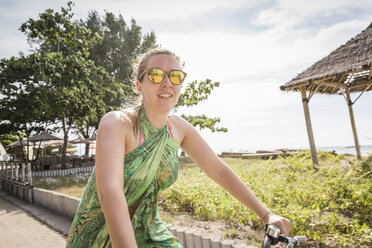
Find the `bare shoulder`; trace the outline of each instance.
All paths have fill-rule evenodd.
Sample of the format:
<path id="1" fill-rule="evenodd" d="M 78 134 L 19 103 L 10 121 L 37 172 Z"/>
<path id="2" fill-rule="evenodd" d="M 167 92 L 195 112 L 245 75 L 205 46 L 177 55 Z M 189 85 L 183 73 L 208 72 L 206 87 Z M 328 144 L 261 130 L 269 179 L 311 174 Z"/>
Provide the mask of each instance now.
<path id="1" fill-rule="evenodd" d="M 111 132 L 113 131 L 119 134 L 124 133 L 128 130 L 132 130 L 131 129 L 133 125 L 131 120 L 128 116 L 124 111 L 112 111 L 105 114 L 100 121 L 99 128 L 99 130 L 104 132 L 107 131 Z"/>
<path id="2" fill-rule="evenodd" d="M 169 120 L 172 126 L 172 130 L 174 130 L 174 135 L 177 141 L 178 141 L 181 145 L 185 138 L 186 138 L 193 133 L 196 132 L 195 128 L 186 120 L 182 117 L 177 115 L 172 114 Z"/>
<path id="3" fill-rule="evenodd" d="M 186 120 L 182 117 L 178 115 L 172 114 L 169 119 L 172 125 L 173 127 L 173 125 L 178 128 L 183 129 L 192 127 L 192 125 Z"/>

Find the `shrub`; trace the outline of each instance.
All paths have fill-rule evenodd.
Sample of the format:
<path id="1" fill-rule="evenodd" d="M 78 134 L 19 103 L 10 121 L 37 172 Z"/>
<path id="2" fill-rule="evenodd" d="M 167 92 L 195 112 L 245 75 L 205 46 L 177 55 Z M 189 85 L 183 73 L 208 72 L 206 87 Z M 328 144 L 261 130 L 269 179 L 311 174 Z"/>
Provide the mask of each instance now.
<path id="1" fill-rule="evenodd" d="M 291 157 L 262 161 L 257 163 L 253 166 L 248 167 L 242 160 L 231 167 L 257 196 L 261 201 L 275 213 L 290 219 L 292 226 L 292 235 L 305 235 L 314 240 L 321 242 L 332 240 L 339 246 L 347 242 L 357 245 L 371 245 L 372 186 L 370 177 L 363 176 L 365 171 L 371 167 L 372 155 L 365 161 L 361 163 L 358 171 L 358 164 L 346 168 L 338 166 L 334 161 L 346 159 L 333 155 L 322 155 L 323 159 L 335 166 L 322 166 L 317 173 L 312 168 L 310 154 L 307 150 Z M 188 167 L 180 170 L 179 180 L 169 189 L 163 192 L 164 206 L 173 211 L 187 210 L 194 214 L 196 218 L 206 220 L 222 220 L 234 223 L 250 224 L 255 228 L 262 228 L 262 224 L 258 217 L 237 201 L 233 197 L 212 181 L 197 167 Z"/>

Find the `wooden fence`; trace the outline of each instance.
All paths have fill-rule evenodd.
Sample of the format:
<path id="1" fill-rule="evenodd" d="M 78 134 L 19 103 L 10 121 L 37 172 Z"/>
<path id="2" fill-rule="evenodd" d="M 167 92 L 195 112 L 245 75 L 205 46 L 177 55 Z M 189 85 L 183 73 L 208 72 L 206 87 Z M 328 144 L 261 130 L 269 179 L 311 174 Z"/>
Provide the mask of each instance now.
<path id="1" fill-rule="evenodd" d="M 90 166 L 86 167 L 81 167 L 59 170 L 52 170 L 40 171 L 36 171 L 32 172 L 32 177 L 49 177 L 66 176 L 80 173 L 87 172 L 92 172 L 94 166 Z"/>
<path id="2" fill-rule="evenodd" d="M 16 196 L 25 200 L 28 200 L 29 202 L 33 202 L 32 188 L 33 188 L 32 184 L 31 163 L 25 163 L 9 162 L 11 163 L 5 162 L 1 162 L 0 171 L 0 189 L 3 189 Z M 27 168 L 27 173 L 26 171 Z"/>

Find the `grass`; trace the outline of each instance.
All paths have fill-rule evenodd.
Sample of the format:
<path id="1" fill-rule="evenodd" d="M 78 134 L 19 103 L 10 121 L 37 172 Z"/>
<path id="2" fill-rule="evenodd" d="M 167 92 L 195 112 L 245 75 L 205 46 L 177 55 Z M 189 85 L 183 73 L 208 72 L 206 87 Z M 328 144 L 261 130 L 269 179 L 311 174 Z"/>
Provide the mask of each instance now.
<path id="1" fill-rule="evenodd" d="M 61 187 L 55 190 L 57 192 L 68 195 L 73 196 L 80 198 L 81 198 L 84 190 L 85 185 L 73 185 L 69 187 Z"/>
<path id="2" fill-rule="evenodd" d="M 253 190 L 259 199 L 274 212 L 289 219 L 292 224 L 292 235 L 305 235 L 318 244 L 337 247 L 345 246 L 368 247 L 372 246 L 372 234 L 371 230 L 372 222 L 372 177 L 371 173 L 372 161 L 372 156 L 359 163 L 354 157 L 348 157 L 341 155 L 335 155 L 325 152 L 319 152 L 319 171 L 315 172 L 312 168 L 312 164 L 309 151 L 304 151 L 294 156 L 272 160 L 247 160 L 224 158 L 225 162 L 238 174 L 251 190 Z M 220 221 L 230 223 L 248 224 L 257 229 L 262 229 L 262 224 L 256 215 L 243 206 L 211 180 L 193 163 L 188 163 L 180 166 L 178 180 L 172 187 L 162 192 L 160 198 L 162 208 L 167 210 L 170 214 L 163 217 L 165 222 L 173 222 L 173 216 L 185 211 L 189 212 L 195 220 L 205 220 Z M 64 178 L 61 183 L 48 187 L 59 192 L 80 197 L 85 186 Z M 232 237 L 237 234 L 237 230 L 231 229 L 225 236 Z"/>
<path id="3" fill-rule="evenodd" d="M 312 240 L 329 245 L 334 244 L 338 247 L 352 244 L 359 245 L 372 245 L 371 221 L 372 203 L 372 187 L 370 169 L 372 159 L 368 158 L 366 162 L 360 163 L 355 159 L 340 155 L 335 155 L 325 152 L 319 152 L 319 171 L 315 172 L 312 168 L 312 164 L 309 151 L 304 151 L 295 156 L 273 160 L 251 162 L 243 160 L 228 160 L 227 162 L 231 167 L 254 192 L 260 200 L 274 212 L 287 218 L 292 222 L 292 235 L 306 235 Z M 178 180 L 173 186 L 162 193 L 164 207 L 174 214 L 184 211 L 188 211 L 194 215 L 196 219 L 248 224 L 258 229 L 262 228 L 262 224 L 256 215 L 243 206 L 215 183 L 207 178 L 195 165 L 190 164 L 185 168 L 181 168 Z"/>
<path id="4" fill-rule="evenodd" d="M 41 188 L 55 191 L 61 193 L 81 198 L 87 181 L 84 181 L 78 182 L 74 180 L 69 177 L 52 177 L 51 180 L 45 181 L 34 182 L 34 186 Z"/>

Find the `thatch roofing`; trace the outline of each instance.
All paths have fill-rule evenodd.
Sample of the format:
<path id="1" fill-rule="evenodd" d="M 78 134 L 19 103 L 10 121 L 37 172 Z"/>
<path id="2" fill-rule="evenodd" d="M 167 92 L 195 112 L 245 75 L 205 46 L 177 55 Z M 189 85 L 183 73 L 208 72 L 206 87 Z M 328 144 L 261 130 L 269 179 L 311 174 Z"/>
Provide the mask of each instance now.
<path id="1" fill-rule="evenodd" d="M 80 138 L 76 138 L 78 139 L 75 139 L 71 141 L 69 141 L 69 143 L 76 144 L 82 143 L 87 144 L 93 143 L 94 142 L 86 139 Z"/>
<path id="2" fill-rule="evenodd" d="M 31 142 L 41 141 L 48 140 L 61 140 L 61 138 L 59 138 L 50 134 L 46 133 L 42 133 L 42 134 L 37 135 L 29 138 L 28 141 Z"/>
<path id="3" fill-rule="evenodd" d="M 19 141 L 19 140 L 12 143 L 7 145 L 7 147 L 14 146 L 21 146 L 21 142 L 22 144 L 22 146 L 26 146 L 27 145 L 27 141 L 23 140 Z"/>
<path id="4" fill-rule="evenodd" d="M 314 64 L 310 67 L 298 75 L 289 82 L 279 88 L 284 91 L 299 91 L 299 87 L 304 87 L 310 91 L 316 91 L 316 93 L 335 94 L 340 93 L 339 91 L 347 88 L 351 92 L 360 92 L 372 90 L 372 80 L 371 76 L 372 72 L 372 22 L 368 27 L 359 34 L 332 52 L 327 56 Z"/>

